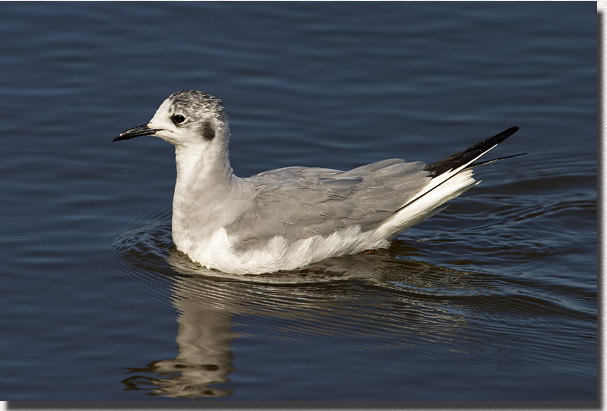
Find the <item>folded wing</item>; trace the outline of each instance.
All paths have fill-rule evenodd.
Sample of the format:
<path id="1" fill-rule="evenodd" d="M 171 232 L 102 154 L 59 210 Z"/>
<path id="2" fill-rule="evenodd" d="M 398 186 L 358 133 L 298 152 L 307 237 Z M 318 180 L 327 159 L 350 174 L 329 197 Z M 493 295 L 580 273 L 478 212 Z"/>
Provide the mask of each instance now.
<path id="1" fill-rule="evenodd" d="M 239 219 L 226 228 L 227 233 L 237 240 L 237 246 L 249 247 L 264 243 L 279 233 L 289 241 L 306 238 L 317 235 L 325 236 L 347 227 L 358 225 L 363 232 L 374 229 L 393 214 L 398 208 L 429 182 L 428 172 L 424 170 L 425 164 L 421 162 L 406 162 L 401 159 L 389 159 L 356 168 L 345 172 L 337 170 L 317 168 L 292 167 L 269 171 L 251 177 L 255 185 L 255 197 L 248 209 Z"/>

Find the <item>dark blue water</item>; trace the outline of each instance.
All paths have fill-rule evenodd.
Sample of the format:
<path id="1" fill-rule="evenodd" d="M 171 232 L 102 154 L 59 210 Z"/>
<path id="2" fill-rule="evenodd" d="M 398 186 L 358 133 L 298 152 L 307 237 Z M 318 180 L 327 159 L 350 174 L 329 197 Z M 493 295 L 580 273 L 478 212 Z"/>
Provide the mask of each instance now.
<path id="1" fill-rule="evenodd" d="M 220 398 L 224 401 L 597 401 L 597 23 L 596 3 L 392 3 L 0 3 L 0 51 L 1 249 L 0 398 L 8 400 L 151 400 Z M 224 278 L 204 272 L 173 249 L 170 231 L 172 193 L 175 176 L 173 147 L 154 138 L 111 144 L 117 132 L 147 122 L 166 95 L 183 88 L 201 89 L 222 98 L 231 119 L 232 165 L 240 177 L 282 166 L 301 165 L 346 169 L 392 156 L 433 162 L 515 124 L 522 129 L 491 154 L 530 154 L 477 169 L 482 182 L 430 220 L 403 233 L 388 250 L 329 260 L 298 272 L 249 278 Z"/>

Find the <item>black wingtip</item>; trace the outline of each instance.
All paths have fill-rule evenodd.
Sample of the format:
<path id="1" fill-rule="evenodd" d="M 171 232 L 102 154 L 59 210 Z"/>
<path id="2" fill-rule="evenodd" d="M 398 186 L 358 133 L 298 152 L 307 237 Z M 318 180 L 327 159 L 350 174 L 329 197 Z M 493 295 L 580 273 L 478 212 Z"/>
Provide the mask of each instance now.
<path id="1" fill-rule="evenodd" d="M 505 140 L 505 139 L 509 137 L 519 130 L 519 126 L 513 126 L 490 138 L 484 141 L 492 140 L 493 139 L 497 140 L 495 144 L 498 144 Z"/>
<path id="2" fill-rule="evenodd" d="M 455 169 L 471 161 L 496 145 L 499 144 L 519 130 L 519 126 L 513 126 L 497 134 L 456 153 L 444 159 L 426 166 L 424 170 L 429 171 L 431 176 L 436 176 L 450 170 Z"/>

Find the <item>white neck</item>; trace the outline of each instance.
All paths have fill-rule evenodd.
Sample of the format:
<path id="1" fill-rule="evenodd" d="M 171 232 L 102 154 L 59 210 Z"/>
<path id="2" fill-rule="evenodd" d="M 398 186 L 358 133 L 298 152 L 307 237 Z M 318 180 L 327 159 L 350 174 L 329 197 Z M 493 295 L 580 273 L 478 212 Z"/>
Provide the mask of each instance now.
<path id="1" fill-rule="evenodd" d="M 224 183 L 229 185 L 230 180 L 233 176 L 233 172 L 229 162 L 227 147 L 221 147 L 217 149 L 213 147 L 195 146 L 182 146 L 180 145 L 175 147 L 177 173 L 176 190 L 183 194 L 198 192 L 205 188 L 216 189 L 220 189 Z"/>
<path id="2" fill-rule="evenodd" d="M 173 213 L 172 222 L 173 240 L 179 250 L 186 252 L 190 247 L 194 246 L 194 241 L 202 239 L 229 222 L 222 220 L 222 211 L 234 196 L 238 196 L 241 184 L 239 178 L 234 175 L 229 162 L 227 144 L 189 145 L 176 145 L 176 158 L 177 176 L 173 201 Z"/>

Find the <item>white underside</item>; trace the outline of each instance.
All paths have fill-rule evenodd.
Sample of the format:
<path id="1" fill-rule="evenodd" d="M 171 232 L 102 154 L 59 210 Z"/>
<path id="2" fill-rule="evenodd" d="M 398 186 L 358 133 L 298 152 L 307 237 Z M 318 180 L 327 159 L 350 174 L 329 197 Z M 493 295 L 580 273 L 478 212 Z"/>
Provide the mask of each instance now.
<path id="1" fill-rule="evenodd" d="M 299 268 L 335 256 L 358 253 L 365 250 L 386 247 L 391 239 L 408 228 L 434 215 L 442 204 L 464 192 L 475 184 L 471 169 L 458 169 L 449 173 L 451 178 L 438 184 L 434 179 L 411 201 L 403 208 L 386 220 L 375 230 L 363 232 L 358 224 L 336 232 L 328 236 L 315 236 L 288 243 L 283 236 L 275 236 L 262 247 L 244 250 L 239 250 L 234 246 L 236 238 L 231 238 L 223 227 L 213 232 L 208 239 L 185 245 L 176 243 L 178 249 L 188 255 L 190 259 L 206 267 L 234 274 L 259 274 Z"/>

